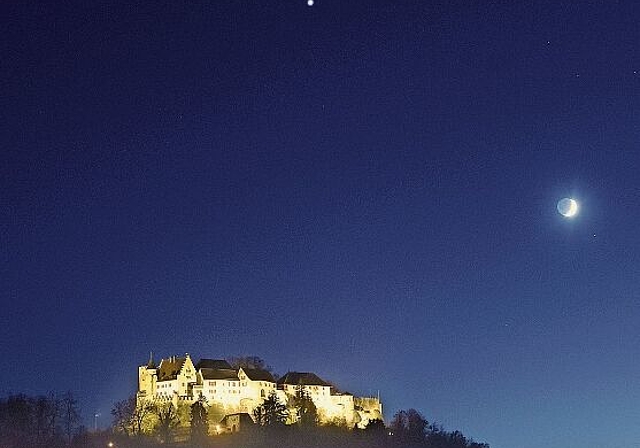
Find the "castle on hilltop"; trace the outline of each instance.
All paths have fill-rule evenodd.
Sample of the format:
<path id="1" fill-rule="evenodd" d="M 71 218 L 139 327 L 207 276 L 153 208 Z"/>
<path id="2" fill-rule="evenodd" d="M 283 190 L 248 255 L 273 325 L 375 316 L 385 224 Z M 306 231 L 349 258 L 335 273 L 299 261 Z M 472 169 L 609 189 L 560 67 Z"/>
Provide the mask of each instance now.
<path id="1" fill-rule="evenodd" d="M 314 373 L 306 372 L 289 372 L 276 380 L 268 370 L 254 368 L 232 367 L 226 360 L 214 359 L 200 359 L 195 365 L 188 353 L 183 357 L 172 356 L 162 360 L 156 365 L 151 357 L 148 363 L 138 367 L 138 390 L 136 395 L 138 403 L 149 401 L 156 403 L 170 402 L 177 406 L 181 403 L 191 404 L 200 399 L 204 399 L 209 407 L 210 420 L 225 421 L 227 416 L 242 414 L 252 415 L 254 409 L 261 404 L 271 393 L 275 393 L 281 403 L 286 404 L 298 393 L 302 391 L 311 398 L 317 409 L 319 422 L 323 424 L 330 423 L 339 423 L 351 427 L 365 428 L 370 420 L 383 419 L 381 402 L 378 397 L 354 397 L 351 393 L 341 392 Z"/>

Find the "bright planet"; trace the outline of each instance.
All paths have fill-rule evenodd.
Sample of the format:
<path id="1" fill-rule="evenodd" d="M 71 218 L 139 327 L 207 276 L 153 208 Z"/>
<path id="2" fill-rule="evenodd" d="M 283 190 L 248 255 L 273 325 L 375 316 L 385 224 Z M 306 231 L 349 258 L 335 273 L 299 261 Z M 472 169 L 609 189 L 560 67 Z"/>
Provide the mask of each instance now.
<path id="1" fill-rule="evenodd" d="M 565 217 L 569 218 L 573 217 L 578 213 L 579 207 L 577 201 L 571 198 L 564 198 L 557 202 L 557 209 L 559 213 Z"/>

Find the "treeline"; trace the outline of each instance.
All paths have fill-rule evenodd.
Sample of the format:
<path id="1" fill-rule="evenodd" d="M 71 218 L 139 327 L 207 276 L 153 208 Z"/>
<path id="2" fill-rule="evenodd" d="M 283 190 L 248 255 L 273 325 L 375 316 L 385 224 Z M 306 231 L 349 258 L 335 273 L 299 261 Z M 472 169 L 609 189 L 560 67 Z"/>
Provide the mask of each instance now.
<path id="1" fill-rule="evenodd" d="M 90 433 L 82 426 L 77 401 L 70 392 L 63 395 L 36 396 L 14 395 L 0 399 L 0 448 L 106 448 L 165 448 L 169 447 L 194 448 L 443 448 L 490 448 L 487 444 L 474 442 L 458 431 L 450 432 L 424 418 L 418 411 L 411 409 L 397 412 L 386 426 L 381 420 L 371 420 L 365 429 L 350 428 L 339 422 L 327 425 L 319 425 L 315 407 L 309 397 L 302 393 L 285 406 L 272 394 L 253 412 L 253 419 L 257 422 L 243 425 L 239 432 L 218 434 L 209 430 L 210 422 L 206 403 L 200 401 L 179 410 L 169 403 L 154 407 L 142 405 L 133 398 L 117 403 L 112 412 L 114 419 L 113 426 L 107 431 Z M 154 416 L 154 425 L 147 431 L 143 430 L 146 418 Z"/>
<path id="2" fill-rule="evenodd" d="M 478 443 L 466 437 L 459 431 L 448 432 L 435 423 L 431 423 L 414 409 L 397 412 L 387 427 L 381 420 L 370 420 L 365 429 L 349 427 L 344 419 L 335 421 L 331 424 L 320 424 L 318 412 L 310 396 L 301 390 L 286 403 L 281 403 L 275 393 L 270 394 L 253 412 L 253 418 L 247 417 L 240 425 L 237 432 L 231 433 L 210 431 L 210 425 L 218 422 L 219 418 L 210 419 L 209 408 L 202 398 L 191 405 L 175 406 L 170 402 L 158 404 L 138 402 L 132 397 L 116 404 L 112 412 L 114 419 L 114 433 L 120 435 L 120 443 L 130 447 L 134 441 L 139 447 L 155 447 L 158 441 L 163 446 L 171 445 L 207 448 L 229 448 L 233 447 L 260 448 L 278 447 L 283 448 L 444 448 L 490 448 L 486 443 Z"/>
<path id="3" fill-rule="evenodd" d="M 9 396 L 0 400 L 0 448 L 33 448 L 48 447 L 52 448 L 84 446 L 86 439 L 86 431 L 81 425 L 80 414 L 77 401 L 70 392 L 60 395 L 51 394 L 47 396 L 30 397 L 22 394 Z"/>
<path id="4" fill-rule="evenodd" d="M 406 411 L 400 411 L 395 414 L 389 426 L 389 436 L 392 441 L 392 445 L 387 446 L 412 447 L 439 448 L 489 448 L 489 445 L 485 443 L 479 443 L 465 437 L 461 432 L 457 431 L 450 432 L 445 430 L 438 424 L 428 422 L 419 412 L 414 409 L 410 409 Z"/>
<path id="5" fill-rule="evenodd" d="M 387 427 L 381 420 L 371 420 L 365 429 L 350 429 L 344 426 L 334 425 L 317 426 L 307 423 L 274 427 L 257 425 L 247 433 L 237 435 L 235 441 L 226 445 L 211 443 L 210 448 L 241 446 L 249 448 L 267 448 L 271 447 L 288 448 L 489 448 L 489 444 L 476 442 L 466 437 L 459 431 L 447 431 L 437 424 L 428 422 L 417 410 L 411 409 L 397 412 Z"/>
<path id="6" fill-rule="evenodd" d="M 197 440 L 192 439 L 181 442 L 160 443 L 157 438 L 147 436 L 134 436 L 114 435 L 114 446 L 130 448 L 165 448 L 169 446 L 177 448 L 337 448 L 490 448 L 487 444 L 474 442 L 458 431 L 449 432 L 436 425 L 429 424 L 416 410 L 400 411 L 387 427 L 380 421 L 374 421 L 365 429 L 349 429 L 343 426 L 330 425 L 316 426 L 295 425 L 269 426 L 256 425 L 250 428 L 246 428 L 237 433 L 217 435 Z M 414 417 L 419 416 L 423 423 L 417 420 L 408 422 L 403 418 L 407 415 Z"/>
<path id="7" fill-rule="evenodd" d="M 197 442 L 191 440 L 183 442 L 161 443 L 154 439 L 147 437 L 123 437 L 114 439 L 114 447 L 139 448 L 167 448 L 168 446 L 178 448 L 337 448 L 489 448 L 486 444 L 478 443 L 468 439 L 459 432 L 450 432 L 439 429 L 433 433 L 429 432 L 425 434 L 423 439 L 412 440 L 392 435 L 384 425 L 376 429 L 349 429 L 332 425 L 313 427 L 302 427 L 293 425 L 274 429 L 268 429 L 257 427 L 236 433 L 212 436 L 206 440 Z"/>

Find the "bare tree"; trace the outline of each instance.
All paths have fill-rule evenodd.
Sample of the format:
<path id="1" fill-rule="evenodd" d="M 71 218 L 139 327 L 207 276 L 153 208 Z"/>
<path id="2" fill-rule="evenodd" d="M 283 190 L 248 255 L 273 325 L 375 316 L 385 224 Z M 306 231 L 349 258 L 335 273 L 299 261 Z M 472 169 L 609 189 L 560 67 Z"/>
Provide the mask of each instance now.
<path id="1" fill-rule="evenodd" d="M 34 435 L 38 444 L 43 445 L 51 445 L 56 436 L 57 417 L 59 413 L 58 402 L 53 394 L 46 396 L 39 396 L 34 399 L 33 408 L 35 428 L 35 431 Z"/>
<path id="2" fill-rule="evenodd" d="M 413 446 L 424 446 L 426 443 L 426 439 L 430 426 L 427 420 L 415 409 L 409 409 L 400 411 L 395 414 L 390 425 L 395 441 L 401 445 L 406 444 Z"/>
<path id="3" fill-rule="evenodd" d="M 257 356 L 249 355 L 251 356 L 239 356 L 230 358 L 229 362 L 233 368 L 241 368 L 256 369 L 265 370 L 273 374 L 273 368 L 266 363 L 263 359 Z"/>
<path id="4" fill-rule="evenodd" d="M 139 435 L 143 433 L 147 422 L 152 415 L 155 409 L 154 405 L 147 401 L 138 401 L 134 395 L 124 400 L 117 402 L 111 412 L 114 418 L 113 426 L 116 430 L 128 436 Z"/>
<path id="5" fill-rule="evenodd" d="M 73 437 L 79 426 L 80 420 L 80 416 L 77 405 L 77 401 L 69 390 L 58 402 L 58 406 L 63 430 L 67 440 L 67 444 L 71 445 Z"/>
<path id="6" fill-rule="evenodd" d="M 50 447 L 60 447 L 65 444 L 61 437 L 62 432 L 59 428 L 59 418 L 61 414 L 61 400 L 56 399 L 55 395 L 32 397 L 21 394 L 7 397 L 6 399 L 0 399 L 0 447 L 5 448 L 32 448 L 45 446 Z"/>

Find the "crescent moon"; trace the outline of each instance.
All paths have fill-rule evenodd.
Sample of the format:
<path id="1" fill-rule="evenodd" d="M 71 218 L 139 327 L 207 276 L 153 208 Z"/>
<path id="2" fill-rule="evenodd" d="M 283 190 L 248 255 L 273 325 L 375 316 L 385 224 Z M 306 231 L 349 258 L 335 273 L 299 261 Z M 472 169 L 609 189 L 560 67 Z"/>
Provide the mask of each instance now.
<path id="1" fill-rule="evenodd" d="M 557 207 L 558 212 L 562 215 L 567 218 L 571 218 L 578 214 L 579 208 L 577 201 L 571 198 L 563 198 L 558 202 Z"/>

